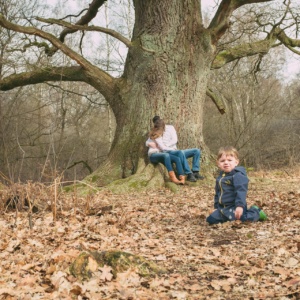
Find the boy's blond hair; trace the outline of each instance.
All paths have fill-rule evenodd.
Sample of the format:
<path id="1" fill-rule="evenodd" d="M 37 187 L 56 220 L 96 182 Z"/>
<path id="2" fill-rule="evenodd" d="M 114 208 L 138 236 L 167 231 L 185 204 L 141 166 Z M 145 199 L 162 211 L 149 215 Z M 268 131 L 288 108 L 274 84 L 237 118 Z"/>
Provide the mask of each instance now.
<path id="1" fill-rule="evenodd" d="M 218 153 L 217 160 L 219 160 L 222 156 L 224 154 L 227 156 L 232 156 L 236 159 L 238 160 L 239 158 L 239 154 L 237 150 L 234 147 L 230 146 L 226 146 L 228 147 L 224 147 L 220 148 L 219 152 Z"/>

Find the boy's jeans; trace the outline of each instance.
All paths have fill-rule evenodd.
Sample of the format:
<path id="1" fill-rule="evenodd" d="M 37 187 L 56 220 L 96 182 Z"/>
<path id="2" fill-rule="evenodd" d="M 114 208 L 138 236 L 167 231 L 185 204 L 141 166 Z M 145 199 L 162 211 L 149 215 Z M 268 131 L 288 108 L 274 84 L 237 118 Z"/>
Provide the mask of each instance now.
<path id="1" fill-rule="evenodd" d="M 245 206 L 243 210 L 243 213 L 240 219 L 243 222 L 248 221 L 255 222 L 259 220 L 259 210 L 253 207 L 252 207 L 249 209 L 247 209 L 247 205 Z M 212 225 L 213 224 L 223 223 L 228 221 L 232 221 L 236 220 L 235 218 L 231 219 L 230 219 L 223 214 L 222 215 L 220 207 L 215 211 L 207 218 L 207 222 Z M 233 204 L 232 209 L 235 210 L 235 206 Z"/>

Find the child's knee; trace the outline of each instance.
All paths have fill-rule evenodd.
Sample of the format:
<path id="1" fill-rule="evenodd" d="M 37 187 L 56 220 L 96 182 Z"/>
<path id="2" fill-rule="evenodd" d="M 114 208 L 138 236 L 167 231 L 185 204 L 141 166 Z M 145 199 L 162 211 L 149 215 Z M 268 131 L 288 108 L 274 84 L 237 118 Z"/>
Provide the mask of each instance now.
<path id="1" fill-rule="evenodd" d="M 210 215 L 211 216 L 207 217 L 206 221 L 210 224 L 213 225 L 211 224 L 216 224 L 218 222 L 217 219 L 216 219 Z"/>

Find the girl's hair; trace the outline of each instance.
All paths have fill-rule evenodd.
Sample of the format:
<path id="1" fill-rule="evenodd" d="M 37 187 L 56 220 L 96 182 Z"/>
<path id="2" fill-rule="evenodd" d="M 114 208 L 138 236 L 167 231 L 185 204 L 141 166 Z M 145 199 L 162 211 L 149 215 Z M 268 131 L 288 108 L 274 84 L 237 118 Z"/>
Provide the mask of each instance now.
<path id="1" fill-rule="evenodd" d="M 159 119 L 154 122 L 154 126 L 152 130 L 150 131 L 149 135 L 150 139 L 152 139 L 154 140 L 161 137 L 162 136 L 164 131 L 165 131 L 165 123 L 163 119 Z"/>
<path id="2" fill-rule="evenodd" d="M 217 160 L 219 160 L 222 156 L 224 154 L 227 156 L 231 156 L 238 160 L 239 159 L 239 155 L 237 150 L 234 147 L 230 146 L 226 146 L 228 147 L 224 147 L 220 148 L 219 152 L 218 153 Z"/>

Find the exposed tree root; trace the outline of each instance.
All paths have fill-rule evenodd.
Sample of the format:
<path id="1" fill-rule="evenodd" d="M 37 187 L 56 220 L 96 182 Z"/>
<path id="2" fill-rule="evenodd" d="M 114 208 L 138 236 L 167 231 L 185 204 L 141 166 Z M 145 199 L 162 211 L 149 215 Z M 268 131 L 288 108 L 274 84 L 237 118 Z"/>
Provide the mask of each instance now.
<path id="1" fill-rule="evenodd" d="M 110 160 L 104 164 L 101 168 L 99 167 L 97 171 L 86 177 L 83 181 L 88 185 L 77 186 L 77 191 L 82 195 L 86 195 L 90 190 L 89 184 L 93 185 L 95 193 L 99 190 L 109 190 L 116 194 L 125 194 L 135 192 L 142 192 L 148 190 L 156 190 L 165 186 L 175 193 L 178 192 L 178 186 L 170 181 L 167 170 L 163 164 L 154 165 L 150 163 L 147 166 L 144 159 L 140 158 L 138 162 L 137 169 L 134 175 L 132 175 L 126 178 L 121 178 L 122 171 L 119 163 Z M 208 180 L 213 179 L 213 172 L 216 171 L 215 158 L 209 151 L 208 149 L 203 149 L 201 160 L 201 175 L 205 176 Z M 192 186 L 198 186 L 202 184 L 202 181 L 198 181 L 194 183 L 186 181 L 186 184 Z M 192 159 L 189 159 L 189 163 L 192 164 Z"/>
<path id="2" fill-rule="evenodd" d="M 108 185 L 106 188 L 110 190 L 114 193 L 121 194 L 128 193 L 136 191 L 140 192 L 152 189 L 155 190 L 164 187 L 167 181 L 169 186 L 171 184 L 168 178 L 166 169 L 163 165 L 159 164 L 155 166 L 151 163 L 146 166 L 144 160 L 140 158 L 139 162 L 138 167 L 136 174 L 124 179 L 117 180 Z M 172 183 L 174 185 L 173 189 L 177 191 L 177 186 Z"/>
<path id="3" fill-rule="evenodd" d="M 139 159 L 137 170 L 135 174 L 123 179 L 119 179 L 112 182 L 104 187 L 97 187 L 97 182 L 93 182 L 92 178 L 96 175 L 86 177 L 84 181 L 88 184 L 89 180 L 94 187 L 93 192 L 96 192 L 102 190 L 109 190 L 116 194 L 124 194 L 134 192 L 142 192 L 148 190 L 156 190 L 165 186 L 175 192 L 179 191 L 177 185 L 170 181 L 167 170 L 163 164 L 154 165 L 150 163 L 146 165 L 143 159 Z M 86 185 L 80 184 L 82 185 L 77 186 L 77 192 L 81 195 L 85 195 L 89 192 L 90 188 Z M 73 190 L 73 186 L 69 186 L 64 189 Z"/>

